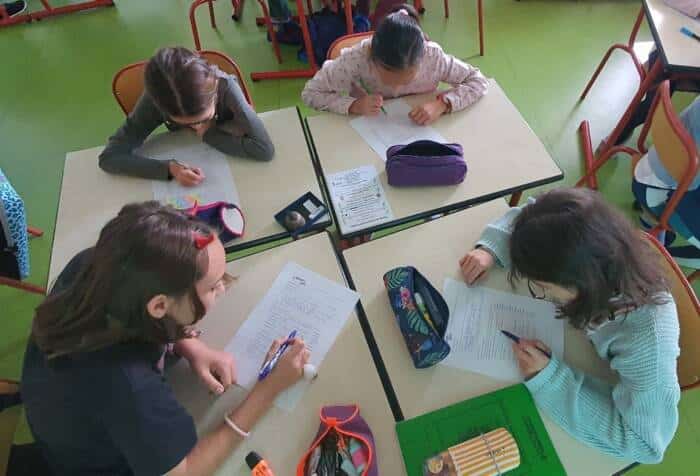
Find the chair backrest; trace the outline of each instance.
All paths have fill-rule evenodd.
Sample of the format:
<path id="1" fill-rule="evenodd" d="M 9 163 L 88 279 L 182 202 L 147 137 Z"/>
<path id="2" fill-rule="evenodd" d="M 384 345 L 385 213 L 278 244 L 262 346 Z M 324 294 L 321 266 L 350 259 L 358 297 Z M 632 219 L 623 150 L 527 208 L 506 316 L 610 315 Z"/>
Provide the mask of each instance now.
<path id="1" fill-rule="evenodd" d="M 677 309 L 680 328 L 680 348 L 681 352 L 677 365 L 678 378 L 681 388 L 685 390 L 700 386 L 700 301 L 682 271 L 661 243 L 650 234 L 644 233 L 651 246 L 658 254 L 660 267 L 664 271 L 669 283 L 670 291 L 674 299 Z"/>
<path id="2" fill-rule="evenodd" d="M 114 97 L 125 114 L 128 115 L 134 108 L 139 98 L 142 94 L 144 90 L 144 71 L 146 62 L 142 61 L 127 66 L 118 71 L 113 78 L 112 89 Z M 225 73 L 233 75 L 237 77 L 239 84 L 248 103 L 254 108 L 253 102 L 243 76 L 238 66 L 231 58 L 224 54 L 216 51 L 206 50 L 198 53 L 211 64 L 215 65 Z"/>
<path id="3" fill-rule="evenodd" d="M 669 81 L 665 80 L 659 87 L 646 123 L 651 121 L 649 125 L 645 125 L 645 129 L 649 129 L 651 134 L 653 143 L 657 151 L 659 159 L 670 175 L 680 184 L 684 178 L 690 181 L 694 179 L 698 171 L 698 154 L 696 144 L 676 113 L 671 102 L 670 87 Z"/>
<path id="4" fill-rule="evenodd" d="M 368 32 L 364 32 L 347 35 L 338 38 L 333 42 L 329 48 L 327 55 L 327 59 L 332 60 L 338 57 L 341 53 L 342 49 L 350 47 L 354 45 L 367 38 L 371 38 L 374 32 L 372 30 Z"/>

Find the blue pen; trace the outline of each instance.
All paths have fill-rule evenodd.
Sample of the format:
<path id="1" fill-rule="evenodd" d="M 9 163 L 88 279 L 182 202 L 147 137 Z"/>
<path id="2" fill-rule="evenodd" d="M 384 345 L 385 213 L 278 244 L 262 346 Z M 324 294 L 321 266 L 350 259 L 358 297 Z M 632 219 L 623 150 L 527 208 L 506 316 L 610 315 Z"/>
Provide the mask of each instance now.
<path id="1" fill-rule="evenodd" d="M 500 331 L 507 337 L 517 343 L 521 342 L 520 341 L 520 337 L 517 336 L 507 331 L 503 330 Z M 539 347 L 535 346 L 537 349 L 549 358 L 551 358 L 551 354 L 548 352 L 544 350 Z"/>
<path id="2" fill-rule="evenodd" d="M 267 377 L 271 372 L 274 368 L 278 361 L 289 346 L 291 342 L 295 337 L 297 333 L 297 330 L 293 330 L 272 357 L 271 359 L 264 363 L 262 368 L 259 374 L 258 380 L 261 381 Z"/>
<path id="3" fill-rule="evenodd" d="M 683 26 L 680 30 L 681 33 L 685 35 L 698 41 L 700 41 L 700 36 L 695 33 L 688 28 Z"/>

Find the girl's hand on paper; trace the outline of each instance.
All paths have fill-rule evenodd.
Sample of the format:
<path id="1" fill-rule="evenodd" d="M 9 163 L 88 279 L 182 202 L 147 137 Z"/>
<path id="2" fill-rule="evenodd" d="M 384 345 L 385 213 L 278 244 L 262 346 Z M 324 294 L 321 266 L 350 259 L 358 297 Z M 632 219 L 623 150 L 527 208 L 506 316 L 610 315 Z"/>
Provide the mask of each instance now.
<path id="1" fill-rule="evenodd" d="M 187 187 L 191 187 L 199 185 L 204 180 L 205 176 L 203 172 L 200 168 L 187 166 L 176 161 L 170 161 L 169 168 L 170 175 L 181 185 Z"/>
<path id="2" fill-rule="evenodd" d="M 470 285 L 475 284 L 478 280 L 487 275 L 489 270 L 493 267 L 495 261 L 493 255 L 484 249 L 482 248 L 476 248 L 465 255 L 459 262 L 465 282 Z"/>
<path id="3" fill-rule="evenodd" d="M 236 372 L 233 358 L 229 353 L 213 349 L 209 347 L 200 340 L 196 338 L 189 338 L 178 341 L 175 346 L 175 351 L 188 360 L 190 366 L 200 379 L 211 392 L 220 395 L 227 389 L 236 382 Z"/>
<path id="4" fill-rule="evenodd" d="M 548 365 L 550 360 L 540 349 L 547 351 L 551 354 L 551 350 L 542 342 L 538 340 L 521 339 L 519 343 L 513 343 L 512 347 L 518 362 L 520 370 L 527 380 L 533 377 Z"/>
<path id="5" fill-rule="evenodd" d="M 296 383 L 303 377 L 303 371 L 304 365 L 309 361 L 310 353 L 306 347 L 303 340 L 297 338 L 292 340 L 289 346 L 279 359 L 277 363 L 267 378 L 258 383 L 257 385 L 266 386 L 270 393 L 275 396 Z M 284 339 L 279 339 L 274 341 L 267 354 L 265 361 L 269 361 L 284 341 Z"/>
<path id="6" fill-rule="evenodd" d="M 349 109 L 350 114 L 362 115 L 375 116 L 381 112 L 381 108 L 383 105 L 383 99 L 381 95 L 371 94 L 373 95 L 366 95 L 355 100 L 351 105 Z"/>
<path id="7" fill-rule="evenodd" d="M 439 99 L 435 99 L 422 105 L 414 107 L 409 113 L 409 117 L 418 125 L 428 125 L 434 122 L 445 113 L 446 113 L 448 108 L 446 103 Z"/>

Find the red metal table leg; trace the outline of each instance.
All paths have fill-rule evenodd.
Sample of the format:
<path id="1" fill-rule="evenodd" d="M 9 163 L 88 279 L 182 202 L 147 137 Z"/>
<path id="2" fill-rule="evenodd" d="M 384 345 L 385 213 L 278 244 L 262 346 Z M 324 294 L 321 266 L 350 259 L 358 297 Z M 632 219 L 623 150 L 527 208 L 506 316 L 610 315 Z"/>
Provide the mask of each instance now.
<path id="1" fill-rule="evenodd" d="M 244 0 L 231 0 L 232 2 L 232 19 L 235 21 L 240 21 L 241 17 L 242 17 L 244 4 Z"/>
<path id="2" fill-rule="evenodd" d="M 85 10 L 101 7 L 114 6 L 114 0 L 95 0 L 85 1 L 60 7 L 52 7 L 48 0 L 41 0 L 44 9 L 39 11 L 20 15 L 10 18 L 5 13 L 0 15 L 0 27 L 29 22 L 33 20 L 40 20 L 48 17 L 72 13 Z"/>
<path id="3" fill-rule="evenodd" d="M 663 71 L 663 62 L 660 57 L 655 62 L 645 77 L 637 92 L 628 106 L 623 115 L 609 136 L 602 142 L 600 147 L 597 151 L 597 155 L 601 156 L 607 151 L 614 146 L 639 104 L 646 93 L 661 75 Z"/>
<path id="4" fill-rule="evenodd" d="M 483 22 L 484 24 L 483 17 L 483 9 L 482 0 L 477 0 L 478 20 L 479 39 L 480 51 L 480 56 L 484 56 L 484 43 Z"/>
<path id="5" fill-rule="evenodd" d="M 209 11 L 211 24 L 212 28 L 215 29 L 217 28 L 216 23 L 213 5 L 213 0 L 208 0 Z"/>
<path id="6" fill-rule="evenodd" d="M 345 10 L 346 30 L 346 34 L 351 34 L 354 32 L 354 28 L 352 14 L 352 5 L 350 0 L 345 0 L 344 3 Z"/>

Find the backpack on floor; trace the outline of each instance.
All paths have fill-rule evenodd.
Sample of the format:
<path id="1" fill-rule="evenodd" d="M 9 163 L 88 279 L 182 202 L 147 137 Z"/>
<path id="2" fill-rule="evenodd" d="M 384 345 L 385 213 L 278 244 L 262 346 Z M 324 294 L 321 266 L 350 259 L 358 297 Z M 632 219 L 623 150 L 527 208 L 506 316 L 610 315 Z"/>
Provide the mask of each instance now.
<path id="1" fill-rule="evenodd" d="M 307 22 L 313 47 L 316 64 L 320 67 L 326 59 L 329 48 L 336 39 L 347 34 L 344 12 L 333 13 L 330 9 L 324 8 L 324 9 L 309 16 Z M 353 28 L 355 33 L 364 32 L 369 31 L 370 25 L 369 19 L 365 16 L 357 14 L 353 16 Z M 298 54 L 299 61 L 308 61 L 306 57 L 306 52 L 303 45 Z"/>
<path id="2" fill-rule="evenodd" d="M 20 280 L 29 276 L 29 251 L 26 216 L 23 202 L 0 169 L 0 276 Z"/>

